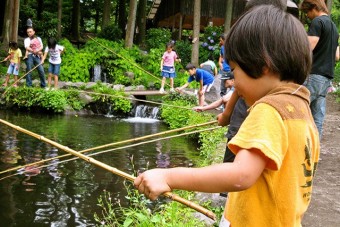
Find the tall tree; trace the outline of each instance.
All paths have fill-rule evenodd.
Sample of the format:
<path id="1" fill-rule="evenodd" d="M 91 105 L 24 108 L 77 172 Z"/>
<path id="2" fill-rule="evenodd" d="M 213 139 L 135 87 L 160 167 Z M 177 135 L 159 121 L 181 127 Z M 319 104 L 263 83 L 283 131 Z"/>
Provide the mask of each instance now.
<path id="1" fill-rule="evenodd" d="M 140 46 L 142 46 L 145 44 L 146 26 L 146 10 L 147 0 L 139 0 L 138 13 L 137 25 L 139 32 L 137 38 L 137 43 L 142 45 Z"/>
<path id="2" fill-rule="evenodd" d="M 80 25 L 80 0 L 73 0 L 72 15 L 72 22 L 71 26 L 72 30 L 72 34 L 71 35 L 73 40 L 75 41 L 79 41 L 80 37 L 79 27 Z"/>
<path id="3" fill-rule="evenodd" d="M 42 13 L 44 9 L 44 0 L 37 0 L 37 18 L 38 20 L 42 20 Z"/>
<path id="4" fill-rule="evenodd" d="M 119 0 L 118 11 L 118 23 L 119 27 L 123 33 L 123 37 L 125 37 L 126 21 L 127 23 L 126 12 L 126 0 Z"/>
<path id="5" fill-rule="evenodd" d="M 62 35 L 61 27 L 62 15 L 62 5 L 63 1 L 62 0 L 58 0 L 58 15 L 57 13 L 58 20 L 57 29 L 57 33 L 58 39 L 60 39 Z"/>
<path id="6" fill-rule="evenodd" d="M 16 41 L 17 43 L 18 37 L 18 30 L 19 14 L 20 0 L 6 0 L 3 28 L 2 34 L 3 38 L 2 44 L 3 44 L 2 48 L 6 49 L 8 46 L 9 41 Z"/>
<path id="7" fill-rule="evenodd" d="M 126 30 L 125 41 L 125 47 L 130 48 L 132 47 L 133 43 L 134 34 L 135 28 L 136 17 L 137 7 L 137 1 L 135 0 L 130 0 L 129 9 L 129 13 L 128 22 Z"/>
<path id="8" fill-rule="evenodd" d="M 106 27 L 108 24 L 109 26 L 111 11 L 111 0 L 104 0 L 103 14 L 102 21 L 102 29 Z"/>
<path id="9" fill-rule="evenodd" d="M 194 12 L 193 21 L 193 41 L 192 50 L 191 61 L 197 68 L 199 64 L 199 42 L 200 26 L 201 8 L 201 0 L 194 0 L 194 9 L 193 14 Z"/>
<path id="10" fill-rule="evenodd" d="M 224 32 L 226 35 L 229 31 L 231 27 L 232 16 L 233 8 L 233 0 L 226 0 L 226 9 L 224 25 Z"/>

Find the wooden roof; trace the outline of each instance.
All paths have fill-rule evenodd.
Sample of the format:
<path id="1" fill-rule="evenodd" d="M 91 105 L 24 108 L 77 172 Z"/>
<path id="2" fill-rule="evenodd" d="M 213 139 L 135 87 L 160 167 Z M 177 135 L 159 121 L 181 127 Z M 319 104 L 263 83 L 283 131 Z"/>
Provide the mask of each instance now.
<path id="1" fill-rule="evenodd" d="M 154 27 L 177 28 L 177 30 L 180 26 L 180 21 L 182 18 L 182 29 L 186 29 L 189 30 L 193 29 L 193 15 L 194 1 L 190 0 L 154 0 L 153 5 L 148 15 L 148 19 L 153 22 L 152 23 Z M 204 30 L 205 27 L 209 25 L 218 26 L 223 26 L 226 9 L 226 0 L 201 0 L 201 30 Z M 248 0 L 234 0 L 232 12 L 232 22 L 234 21 L 243 13 L 245 5 Z M 287 0 L 288 7 L 297 7 L 295 3 L 291 0 Z"/>

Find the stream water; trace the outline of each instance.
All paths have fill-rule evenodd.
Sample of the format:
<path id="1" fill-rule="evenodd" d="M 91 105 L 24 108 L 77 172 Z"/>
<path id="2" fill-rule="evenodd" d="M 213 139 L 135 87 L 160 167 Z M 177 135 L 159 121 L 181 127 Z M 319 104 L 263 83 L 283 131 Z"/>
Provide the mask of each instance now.
<path id="1" fill-rule="evenodd" d="M 72 161 L 59 163 L 66 158 L 49 161 L 50 166 L 40 169 L 34 167 L 26 168 L 27 172 L 22 169 L 10 173 L 15 175 L 0 181 L 0 226 L 95 226 L 94 213 L 101 213 L 101 208 L 97 205 L 99 196 L 103 194 L 103 189 L 113 194 L 113 201 L 120 201 L 123 206 L 127 204 L 125 198 L 126 190 L 122 183 L 124 179 L 98 167 L 79 159 Z M 58 115 L 30 114 L 19 112 L 12 112 L 0 110 L 0 118 L 78 151 L 106 144 L 143 136 L 167 130 L 166 126 L 161 121 L 141 118 L 123 119 L 118 119 L 114 117 L 96 116 L 89 116 L 83 117 Z M 197 150 L 193 142 L 183 137 L 170 139 L 123 149 L 117 150 L 94 156 L 94 158 L 129 174 L 147 168 L 185 166 L 193 166 L 193 160 L 197 154 Z M 65 152 L 37 139 L 17 131 L 5 125 L 0 124 L 0 171 L 40 160 L 65 154 Z M 1 174 L 1 178 L 9 174 Z M 120 145 L 130 145 L 132 143 Z"/>

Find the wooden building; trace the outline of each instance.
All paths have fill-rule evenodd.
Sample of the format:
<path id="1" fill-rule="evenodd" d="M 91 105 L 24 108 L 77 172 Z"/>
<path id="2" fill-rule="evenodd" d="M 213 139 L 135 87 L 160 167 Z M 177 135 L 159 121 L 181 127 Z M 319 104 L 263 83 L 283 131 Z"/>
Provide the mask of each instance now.
<path id="1" fill-rule="evenodd" d="M 149 24 L 153 27 L 161 27 L 173 29 L 181 29 L 192 30 L 193 26 L 193 16 L 194 0 L 154 0 L 153 5 L 148 15 Z M 200 27 L 202 32 L 206 26 L 223 26 L 226 12 L 226 0 L 201 0 L 201 16 L 200 20 L 201 24 Z M 233 0 L 232 19 L 231 24 L 243 13 L 247 0 Z M 297 7 L 293 0 L 287 0 L 288 11 L 291 10 L 297 10 Z"/>

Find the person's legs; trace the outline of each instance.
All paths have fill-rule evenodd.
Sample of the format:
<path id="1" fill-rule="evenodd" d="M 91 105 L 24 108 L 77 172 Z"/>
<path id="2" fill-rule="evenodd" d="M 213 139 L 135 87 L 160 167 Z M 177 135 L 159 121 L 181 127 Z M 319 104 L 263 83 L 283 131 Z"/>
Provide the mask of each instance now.
<path id="1" fill-rule="evenodd" d="M 5 82 L 4 81 L 3 86 L 7 87 L 6 86 L 8 85 L 10 74 L 7 73 L 6 75 Z"/>
<path id="2" fill-rule="evenodd" d="M 17 79 L 18 81 L 18 76 L 16 75 L 14 75 L 14 82 L 13 86 L 16 87 L 17 87 L 17 81 L 18 83 Z"/>
<path id="3" fill-rule="evenodd" d="M 58 89 L 58 75 L 54 75 L 54 88 L 57 89 Z"/>
<path id="4" fill-rule="evenodd" d="M 53 72 L 52 72 L 54 76 L 54 88 L 57 89 L 58 89 L 58 76 L 60 73 L 60 64 L 55 64 L 57 65 L 52 65 L 54 66 L 53 68 Z"/>
<path id="5" fill-rule="evenodd" d="M 39 65 L 37 69 L 38 69 L 38 73 L 40 78 L 40 86 L 41 88 L 45 88 L 46 86 L 45 78 L 45 74 L 44 69 L 42 65 Z M 41 63 L 41 58 L 40 60 L 39 56 L 34 56 L 34 63 L 37 65 Z"/>
<path id="6" fill-rule="evenodd" d="M 164 87 L 166 79 L 166 77 L 163 77 L 162 79 L 160 91 L 162 94 L 164 91 Z"/>
<path id="7" fill-rule="evenodd" d="M 29 54 L 26 61 L 26 67 L 28 73 L 32 68 L 33 66 L 33 58 L 32 54 Z M 26 77 L 26 85 L 29 87 L 33 86 L 32 85 L 32 83 L 31 72 L 27 74 Z"/>
<path id="8" fill-rule="evenodd" d="M 174 78 L 172 77 L 170 77 L 170 92 L 174 92 Z"/>
<path id="9" fill-rule="evenodd" d="M 304 84 L 310 92 L 310 106 L 314 121 L 319 132 L 319 137 L 321 141 L 323 129 L 322 128 L 324 119 L 326 112 L 326 99 L 327 91 L 330 86 L 330 79 L 320 75 L 311 74 L 308 78 Z"/>

